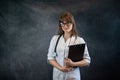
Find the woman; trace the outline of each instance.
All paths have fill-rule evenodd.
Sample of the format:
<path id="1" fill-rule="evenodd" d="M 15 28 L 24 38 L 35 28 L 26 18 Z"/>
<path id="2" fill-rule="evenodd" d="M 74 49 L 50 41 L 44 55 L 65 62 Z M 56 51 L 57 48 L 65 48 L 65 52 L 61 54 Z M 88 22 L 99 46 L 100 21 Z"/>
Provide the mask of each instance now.
<path id="1" fill-rule="evenodd" d="M 71 59 L 67 58 L 68 56 L 69 47 L 67 46 L 72 45 L 85 43 L 84 39 L 83 38 L 78 36 L 76 28 L 76 26 L 74 18 L 71 13 L 67 12 L 65 13 L 60 16 L 59 23 L 59 29 L 58 34 L 53 36 L 51 40 L 48 52 L 48 60 L 50 64 L 54 67 L 53 70 L 53 80 L 81 80 L 79 67 L 81 67 L 86 66 L 90 64 L 90 57 L 88 52 L 87 45 L 85 47 L 84 53 L 83 60 L 77 62 L 73 62 Z M 56 48 L 56 52 L 54 51 L 56 43 L 58 39 L 58 37 L 60 37 Z M 74 68 L 75 67 L 77 68 Z"/>

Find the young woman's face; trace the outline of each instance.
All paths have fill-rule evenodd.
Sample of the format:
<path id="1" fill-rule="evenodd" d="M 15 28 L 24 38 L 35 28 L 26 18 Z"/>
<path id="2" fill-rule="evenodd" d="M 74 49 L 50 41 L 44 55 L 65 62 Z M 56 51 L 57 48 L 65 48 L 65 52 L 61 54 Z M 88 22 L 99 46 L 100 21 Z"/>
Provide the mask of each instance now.
<path id="1" fill-rule="evenodd" d="M 73 24 L 70 22 L 62 21 L 64 22 L 60 22 L 61 27 L 64 32 L 69 32 L 67 33 L 71 32 L 72 28 L 73 28 Z"/>

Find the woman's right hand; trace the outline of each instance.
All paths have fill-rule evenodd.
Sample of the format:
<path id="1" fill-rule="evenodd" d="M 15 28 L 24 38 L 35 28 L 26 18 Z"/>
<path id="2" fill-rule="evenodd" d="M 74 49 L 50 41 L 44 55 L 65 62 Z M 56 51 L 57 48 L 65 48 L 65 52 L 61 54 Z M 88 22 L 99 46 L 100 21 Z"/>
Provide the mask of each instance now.
<path id="1" fill-rule="evenodd" d="M 68 72 L 72 70 L 72 67 L 61 67 L 59 70 L 63 72 Z"/>

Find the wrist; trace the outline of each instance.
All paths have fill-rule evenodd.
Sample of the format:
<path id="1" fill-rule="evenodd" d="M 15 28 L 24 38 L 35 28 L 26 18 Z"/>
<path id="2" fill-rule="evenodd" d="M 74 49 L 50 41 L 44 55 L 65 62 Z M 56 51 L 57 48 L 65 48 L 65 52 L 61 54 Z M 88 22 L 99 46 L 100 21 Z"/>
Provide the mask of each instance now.
<path id="1" fill-rule="evenodd" d="M 58 70 L 62 71 L 62 67 L 60 66 L 59 68 L 58 66 Z"/>
<path id="2" fill-rule="evenodd" d="M 74 61 L 71 66 L 74 67 L 76 67 L 76 65 Z"/>

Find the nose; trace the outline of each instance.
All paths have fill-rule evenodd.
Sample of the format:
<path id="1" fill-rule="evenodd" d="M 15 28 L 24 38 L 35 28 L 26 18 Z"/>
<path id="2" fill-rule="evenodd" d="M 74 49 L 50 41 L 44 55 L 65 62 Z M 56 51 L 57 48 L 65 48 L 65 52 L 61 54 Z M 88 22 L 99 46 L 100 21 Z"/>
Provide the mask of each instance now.
<path id="1" fill-rule="evenodd" d="M 69 27 L 66 25 L 64 25 L 64 27 Z"/>

